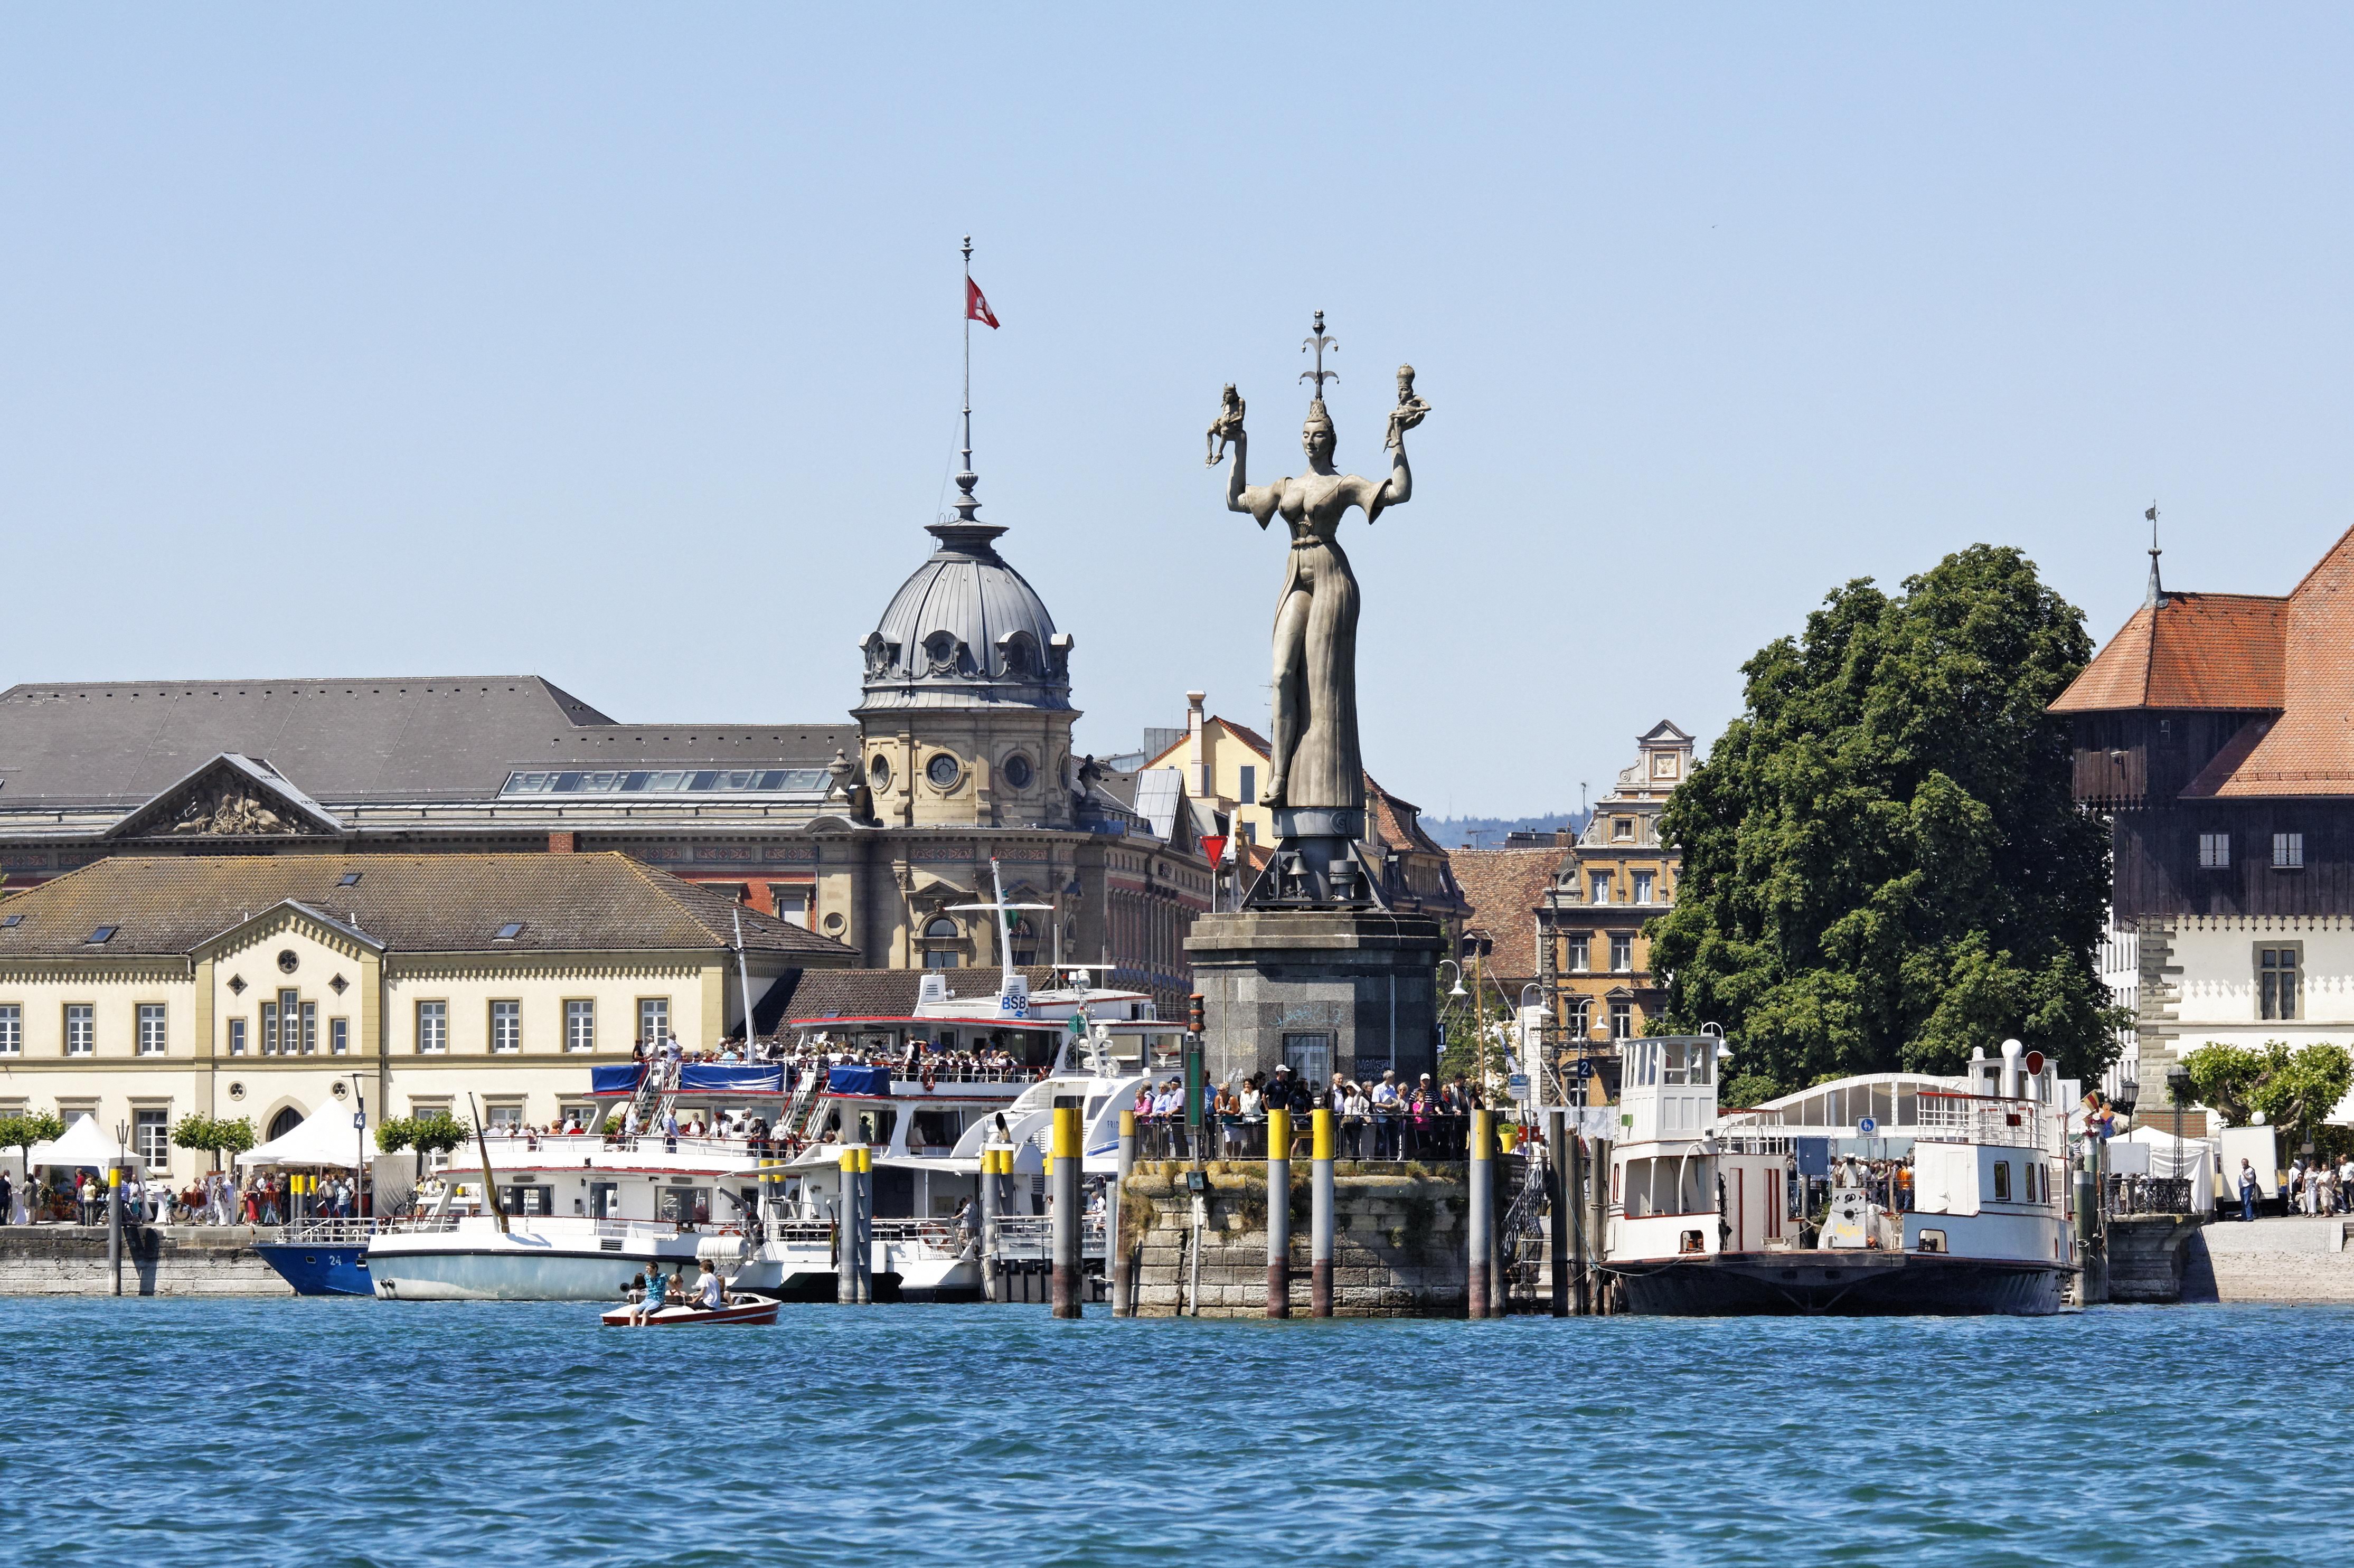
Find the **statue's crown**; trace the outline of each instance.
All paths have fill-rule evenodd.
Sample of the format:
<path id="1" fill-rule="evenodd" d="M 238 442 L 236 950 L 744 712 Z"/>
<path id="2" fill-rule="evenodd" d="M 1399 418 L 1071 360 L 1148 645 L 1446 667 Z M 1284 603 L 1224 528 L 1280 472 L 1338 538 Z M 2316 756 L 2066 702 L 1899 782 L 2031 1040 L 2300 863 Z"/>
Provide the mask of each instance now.
<path id="1" fill-rule="evenodd" d="M 1320 397 L 1311 400 L 1302 429 L 1320 426 L 1328 431 L 1334 431 L 1334 427 L 1324 402 Z"/>

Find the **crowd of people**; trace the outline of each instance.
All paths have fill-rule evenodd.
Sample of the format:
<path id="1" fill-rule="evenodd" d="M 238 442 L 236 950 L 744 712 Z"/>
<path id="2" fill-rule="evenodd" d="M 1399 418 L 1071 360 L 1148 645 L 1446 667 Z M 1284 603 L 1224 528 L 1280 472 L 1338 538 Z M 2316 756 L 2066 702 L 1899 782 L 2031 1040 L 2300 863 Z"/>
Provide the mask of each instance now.
<path id="1" fill-rule="evenodd" d="M 2346 1213 L 2354 1208 L 2354 1158 L 2306 1160 L 2301 1154 L 2290 1166 L 2283 1190 L 2288 1211 L 2317 1218 Z M 2243 1205 L 2252 1210 L 2252 1201 Z"/>
<path id="2" fill-rule="evenodd" d="M 1047 1068 L 1025 1066 L 1002 1046 L 944 1048 L 923 1039 L 911 1039 L 898 1052 L 862 1048 L 822 1034 L 788 1045 L 781 1037 L 746 1044 L 740 1037 L 724 1041 L 716 1048 L 690 1049 L 674 1037 L 636 1040 L 632 1058 L 641 1063 L 652 1063 L 663 1074 L 661 1088 L 678 1088 L 682 1068 L 690 1064 L 751 1063 L 781 1065 L 788 1093 L 835 1065 L 891 1067 L 897 1081 L 919 1083 L 928 1090 L 939 1082 L 1031 1082 L 1046 1075 Z"/>
<path id="3" fill-rule="evenodd" d="M 169 1181 L 127 1172 L 120 1192 L 124 1223 L 133 1225 L 209 1224 L 279 1225 L 301 1218 L 350 1218 L 359 1213 L 360 1195 L 355 1177 L 333 1171 L 320 1178 L 314 1190 L 297 1195 L 289 1174 L 265 1171 L 242 1182 L 228 1172 L 211 1172 L 176 1191 Z M 58 1224 L 97 1225 L 107 1224 L 107 1188 L 101 1172 L 87 1168 L 36 1174 L 29 1183 L 0 1171 L 0 1213 L 11 1224 Z"/>
<path id="4" fill-rule="evenodd" d="M 1426 1072 L 1409 1087 L 1391 1069 L 1368 1085 L 1336 1071 L 1326 1082 L 1301 1082 L 1286 1064 L 1268 1073 L 1236 1075 L 1219 1085 L 1204 1086 L 1204 1113 L 1218 1158 L 1240 1158 L 1262 1152 L 1269 1112 L 1280 1109 L 1291 1116 L 1294 1156 L 1307 1150 L 1313 1110 L 1332 1111 L 1337 1158 L 1354 1160 L 1458 1160 L 1464 1158 L 1470 1113 L 1486 1107 L 1479 1089 L 1465 1078 L 1441 1085 Z M 1181 1154 L 1187 1118 L 1182 1079 L 1172 1077 L 1159 1085 L 1140 1086 L 1132 1107 L 1150 1142 Z"/>

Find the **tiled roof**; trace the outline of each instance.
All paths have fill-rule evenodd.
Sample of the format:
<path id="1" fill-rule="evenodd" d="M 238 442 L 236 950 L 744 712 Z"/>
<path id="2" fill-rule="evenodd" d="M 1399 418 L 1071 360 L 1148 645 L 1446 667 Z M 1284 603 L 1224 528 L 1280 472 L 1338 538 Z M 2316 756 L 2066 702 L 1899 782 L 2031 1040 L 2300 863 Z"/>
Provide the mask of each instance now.
<path id="1" fill-rule="evenodd" d="M 1382 841 L 1392 847 L 1443 855 L 1444 852 L 1419 825 L 1419 808 L 1383 789 L 1369 774 L 1363 775 L 1368 804 Z"/>
<path id="2" fill-rule="evenodd" d="M 2354 795 L 2354 529 L 2342 535 L 2285 599 L 2194 594 L 2174 595 L 2158 610 L 2144 607 L 2052 706 L 2055 712 L 2090 712 L 2140 707 L 2269 710 L 2249 719 L 2183 792 L 2184 799 Z"/>
<path id="3" fill-rule="evenodd" d="M 0 928 L 0 959 L 128 954 L 183 954 L 254 916 L 290 900 L 355 928 L 387 949 L 408 952 L 710 950 L 731 947 L 738 918 L 748 951 L 789 954 L 813 965 L 854 962 L 854 949 L 618 853 L 438 853 L 408 855 L 371 853 L 351 855 L 302 853 L 263 856 L 116 856 L 103 859 L 8 898 L 4 910 L 18 923 Z M 117 927 L 101 948 L 87 941 L 96 928 Z M 494 934 L 510 922 L 523 928 L 504 943 Z"/>
<path id="4" fill-rule="evenodd" d="M 622 724 L 546 681 L 533 676 L 429 677 L 18 684 L 0 693 L 0 807 L 30 800 L 81 807 L 135 807 L 224 752 L 260 759 L 321 802 L 494 798 L 513 769 L 523 768 L 643 768 L 652 759 L 707 767 L 823 766 L 838 748 L 857 753 L 858 730 L 847 725 Z"/>
<path id="5" fill-rule="evenodd" d="M 2125 709 L 2277 709 L 2284 705 L 2284 635 L 2293 599 L 2249 595 L 2169 593 L 2163 606 L 2140 608 L 2051 706 L 2057 713 L 2111 711 Z"/>
<path id="6" fill-rule="evenodd" d="M 1487 965 L 1501 979 L 1533 979 L 1537 971 L 1537 908 L 1566 855 L 1560 848 L 1528 850 L 1457 850 L 1450 855 L 1455 879 L 1471 910 L 1464 922 L 1467 935 L 1485 935 L 1492 945 Z"/>
<path id="7" fill-rule="evenodd" d="M 1002 971 L 993 968 L 963 968 L 945 970 L 853 969 L 811 969 L 802 973 L 782 1013 L 789 1022 L 812 1021 L 833 1017 L 904 1017 L 913 1014 L 924 974 L 942 975 L 953 998 L 982 1001 L 981 1014 L 991 1011 Z M 1034 992 L 1055 985 L 1055 970 L 1046 967 L 1019 968 Z"/>

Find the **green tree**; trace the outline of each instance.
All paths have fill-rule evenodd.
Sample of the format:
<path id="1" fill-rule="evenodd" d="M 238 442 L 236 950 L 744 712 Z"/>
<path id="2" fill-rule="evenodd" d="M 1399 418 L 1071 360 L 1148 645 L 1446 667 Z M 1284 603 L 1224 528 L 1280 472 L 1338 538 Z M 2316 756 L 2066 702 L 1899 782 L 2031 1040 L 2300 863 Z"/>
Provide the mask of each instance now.
<path id="1" fill-rule="evenodd" d="M 445 1111 L 437 1111 L 428 1116 L 415 1118 L 410 1123 L 410 1144 L 421 1153 L 445 1153 L 465 1143 L 472 1136 L 467 1128 Z"/>
<path id="2" fill-rule="evenodd" d="M 33 1196 L 29 1191 L 32 1176 L 29 1156 L 30 1148 L 38 1143 L 52 1141 L 63 1136 L 66 1125 L 54 1112 L 27 1112 L 0 1115 L 0 1150 L 14 1149 L 18 1150 L 24 1162 L 23 1172 L 27 1189 L 23 1198 L 30 1213 Z M 0 1223 L 5 1223 L 8 1216 L 0 1213 Z"/>
<path id="3" fill-rule="evenodd" d="M 2254 1090 L 2265 1069 L 2267 1053 L 2221 1044 L 2209 1044 L 2184 1054 L 2180 1064 L 2190 1076 L 2192 1095 L 2196 1102 L 2221 1112 L 2232 1124 L 2243 1126 L 2253 1123 Z"/>
<path id="4" fill-rule="evenodd" d="M 375 1137 L 379 1151 L 386 1153 L 394 1153 L 409 1147 L 413 1139 L 415 1124 L 411 1118 L 388 1118 L 379 1121 Z"/>
<path id="5" fill-rule="evenodd" d="M 1949 556 L 1892 598 L 1861 578 L 1831 593 L 1797 638 L 1776 639 L 1745 664 L 1745 708 L 1669 803 L 1661 830 L 1684 855 L 1674 912 L 1651 925 L 1655 966 L 1669 976 L 1668 1027 L 1687 1033 L 1712 1020 L 1725 1026 L 1745 1093 L 1790 1090 L 1828 1076 L 1897 1069 L 1956 1074 L 1973 1049 L 2015 1036 L 2055 1059 L 2064 1075 L 2091 1078 L 2113 1057 L 2122 1012 L 2109 1006 L 2095 966 L 2110 879 L 2105 823 L 2073 803 L 2067 728 L 2046 710 L 2091 654 L 2080 613 L 2039 581 L 2033 565 L 2014 548 L 1976 546 Z"/>

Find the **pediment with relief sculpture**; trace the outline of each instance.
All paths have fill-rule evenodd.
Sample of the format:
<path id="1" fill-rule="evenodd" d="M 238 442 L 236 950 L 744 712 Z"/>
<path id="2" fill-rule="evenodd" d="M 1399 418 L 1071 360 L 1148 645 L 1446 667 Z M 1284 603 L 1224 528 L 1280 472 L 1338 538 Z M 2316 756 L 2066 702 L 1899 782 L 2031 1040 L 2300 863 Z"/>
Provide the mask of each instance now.
<path id="1" fill-rule="evenodd" d="M 347 827 L 262 759 L 224 752 L 133 810 L 101 836 L 111 839 L 198 839 L 347 836 Z"/>

